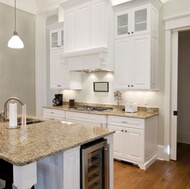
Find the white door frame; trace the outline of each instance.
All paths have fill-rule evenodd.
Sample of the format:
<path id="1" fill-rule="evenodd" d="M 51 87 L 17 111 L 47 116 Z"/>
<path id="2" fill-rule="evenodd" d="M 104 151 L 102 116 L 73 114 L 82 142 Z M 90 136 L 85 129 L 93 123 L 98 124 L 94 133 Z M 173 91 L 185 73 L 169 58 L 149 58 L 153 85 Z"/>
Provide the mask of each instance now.
<path id="1" fill-rule="evenodd" d="M 171 159 L 176 160 L 176 155 L 177 149 L 176 151 L 177 139 L 177 116 L 173 116 L 173 111 L 178 109 L 177 108 L 177 85 L 178 57 L 178 32 L 181 31 L 185 30 L 190 29 L 190 13 L 181 15 L 171 17 L 164 19 L 165 23 L 165 101 L 164 126 L 165 124 L 164 131 L 164 152 L 165 156 L 164 159 L 169 161 Z"/>

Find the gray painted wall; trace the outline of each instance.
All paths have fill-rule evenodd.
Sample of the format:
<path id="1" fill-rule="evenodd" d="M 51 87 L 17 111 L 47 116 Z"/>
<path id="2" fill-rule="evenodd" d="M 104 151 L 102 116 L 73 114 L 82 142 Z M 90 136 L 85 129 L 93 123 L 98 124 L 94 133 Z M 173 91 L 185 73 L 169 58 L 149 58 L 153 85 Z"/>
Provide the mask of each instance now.
<path id="1" fill-rule="evenodd" d="M 17 9 L 17 30 L 20 36 L 24 43 L 25 47 L 24 49 L 11 49 L 7 47 L 8 40 L 10 39 L 13 33 L 14 27 L 14 9 L 11 7 L 4 4 L 0 3 L 0 111 L 3 110 L 4 101 L 11 96 L 15 96 L 21 99 L 26 105 L 27 115 L 35 115 L 35 54 L 35 16 L 26 12 Z"/>

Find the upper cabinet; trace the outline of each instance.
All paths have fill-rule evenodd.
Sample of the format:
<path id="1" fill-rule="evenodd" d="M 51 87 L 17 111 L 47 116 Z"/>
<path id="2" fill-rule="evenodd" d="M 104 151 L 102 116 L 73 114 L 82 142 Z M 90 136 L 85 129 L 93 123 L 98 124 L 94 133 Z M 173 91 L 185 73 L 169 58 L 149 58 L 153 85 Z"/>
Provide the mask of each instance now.
<path id="1" fill-rule="evenodd" d="M 129 8 L 125 10 L 117 11 L 117 9 L 116 8 L 115 21 L 115 38 L 129 37 L 144 34 L 148 34 L 146 33 L 152 34 L 153 37 L 157 38 L 158 32 L 158 10 L 157 10 L 150 4 L 145 4 L 147 5 L 138 6 L 134 8 Z"/>
<path id="2" fill-rule="evenodd" d="M 145 90 L 156 89 L 158 88 L 157 83 L 157 51 L 158 27 L 159 9 L 161 6 L 160 0 L 145 0 L 143 1 L 137 1 L 125 3 L 119 5 L 113 8 L 115 12 L 114 20 L 115 24 L 114 29 L 115 29 L 114 52 L 114 61 L 115 85 L 115 89 L 120 90 Z"/>
<path id="3" fill-rule="evenodd" d="M 59 23 L 53 25 L 49 28 L 50 30 L 50 50 L 57 50 L 62 49 L 63 51 L 64 41 L 64 37 L 63 22 Z"/>
<path id="4" fill-rule="evenodd" d="M 73 57 L 76 59 L 76 63 L 82 60 L 81 67 L 77 66 L 76 67 L 81 70 L 85 70 L 86 68 L 85 64 L 86 56 L 90 57 L 91 61 L 97 61 L 102 63 L 98 65 L 94 69 L 108 70 L 113 71 L 113 12 L 111 2 L 110 0 L 84 0 L 78 1 L 74 0 L 70 0 L 61 4 L 64 10 L 64 52 L 63 56 L 68 66 L 73 71 L 74 67 L 68 64 L 73 64 Z"/>
<path id="5" fill-rule="evenodd" d="M 61 23 L 57 23 L 50 26 L 48 28 L 50 31 L 50 88 L 53 89 L 77 89 L 77 90 L 81 89 L 81 73 L 77 72 L 70 72 L 62 57 L 64 44 L 64 35 L 63 22 L 59 22 Z"/>

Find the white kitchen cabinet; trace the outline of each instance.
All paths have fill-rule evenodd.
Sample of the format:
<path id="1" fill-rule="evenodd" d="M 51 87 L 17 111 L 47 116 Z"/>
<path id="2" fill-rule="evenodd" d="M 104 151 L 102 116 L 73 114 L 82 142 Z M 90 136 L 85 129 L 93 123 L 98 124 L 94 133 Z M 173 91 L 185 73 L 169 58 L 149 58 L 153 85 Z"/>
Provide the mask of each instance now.
<path id="1" fill-rule="evenodd" d="M 129 38 L 125 38 L 119 39 L 115 41 L 115 88 L 120 90 L 131 89 L 129 90 L 136 89 L 156 89 L 157 87 L 157 59 L 156 55 L 157 45 L 156 39 L 153 38 L 148 34 L 144 35 L 141 35 Z"/>
<path id="2" fill-rule="evenodd" d="M 62 57 L 61 58 L 62 52 L 58 51 L 54 51 L 50 53 L 50 88 L 53 89 L 74 89 L 79 90 L 82 88 L 81 85 L 81 73 L 79 72 L 70 72 L 67 65 L 65 64 L 64 63 Z"/>
<path id="3" fill-rule="evenodd" d="M 66 113 L 64 112 L 66 111 L 53 109 L 47 108 L 43 108 L 43 117 L 46 118 L 54 120 L 60 120 L 65 121 L 66 114 L 65 116 Z"/>
<path id="4" fill-rule="evenodd" d="M 157 27 L 158 21 L 158 12 L 151 4 L 147 4 L 142 6 L 139 6 L 132 8 L 129 6 L 128 8 L 127 5 L 128 4 L 122 6 L 126 6 L 126 8 L 125 10 L 121 9 L 120 11 L 116 11 L 115 18 L 115 38 L 118 38 L 129 37 L 137 35 L 146 34 L 148 33 L 157 38 L 158 32 L 158 25 Z"/>
<path id="5" fill-rule="evenodd" d="M 89 126 L 106 127 L 107 127 L 107 116 L 103 115 L 92 114 L 77 112 L 72 112 L 66 111 L 66 121 L 67 121 L 75 123 L 82 124 Z"/>
<path id="6" fill-rule="evenodd" d="M 157 158 L 157 116 L 145 119 L 129 118 L 117 116 L 108 116 L 108 128 L 115 130 L 116 132 L 114 135 L 114 158 L 117 159 L 130 162 L 136 164 L 142 169 L 147 169 Z"/>
<path id="7" fill-rule="evenodd" d="M 54 52 L 50 52 L 50 88 L 55 89 L 61 89 L 68 88 L 69 82 L 69 74 L 70 74 L 68 70 L 65 66 L 60 57 L 60 55 L 63 53 L 59 51 L 52 51 Z"/>
<path id="8" fill-rule="evenodd" d="M 76 51 L 86 49 L 101 47 L 107 47 L 108 45 L 108 17 L 110 13 L 108 10 L 108 7 L 111 7 L 110 1 L 109 3 L 108 0 L 89 0 L 80 2 L 80 5 L 76 0 L 74 3 L 74 0 L 70 0 L 70 2 L 65 2 L 60 5 L 65 9 L 64 14 L 64 25 L 65 31 L 64 42 L 65 40 L 64 51 L 65 53 L 68 52 Z"/>
<path id="9" fill-rule="evenodd" d="M 48 27 L 50 31 L 50 51 L 55 50 L 62 50 L 62 54 L 63 53 L 64 39 L 64 35 L 63 22 L 59 22 L 61 23 L 57 23 L 52 25 Z"/>
<path id="10" fill-rule="evenodd" d="M 113 13 L 112 6 L 110 0 L 85 0 L 79 1 L 72 0 L 62 3 L 61 5 L 64 9 L 64 52 L 63 56 L 66 62 L 71 69 L 69 70 L 83 70 L 92 69 L 113 70 Z M 98 65 L 94 66 L 94 68 L 90 68 L 92 67 L 85 64 L 86 56 L 94 61 L 98 61 Z M 76 63 L 81 61 L 82 59 L 82 63 L 80 67 Z M 75 59 L 76 68 L 72 66 Z"/>
<path id="11" fill-rule="evenodd" d="M 161 5 L 158 1 L 150 1 L 130 3 L 125 3 L 115 7 L 115 45 L 114 49 L 115 79 L 115 89 L 120 90 L 144 90 L 157 89 L 157 48 L 158 26 L 158 10 Z"/>

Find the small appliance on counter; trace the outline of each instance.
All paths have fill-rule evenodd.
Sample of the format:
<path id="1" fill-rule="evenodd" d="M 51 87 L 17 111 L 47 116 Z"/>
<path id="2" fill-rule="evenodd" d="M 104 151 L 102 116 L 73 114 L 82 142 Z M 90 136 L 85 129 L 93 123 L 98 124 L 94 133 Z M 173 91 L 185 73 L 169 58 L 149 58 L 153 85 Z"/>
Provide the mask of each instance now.
<path id="1" fill-rule="evenodd" d="M 137 112 L 137 103 L 126 103 L 125 108 L 125 112 L 128 113 L 132 113 Z"/>
<path id="2" fill-rule="evenodd" d="M 63 104 L 63 94 L 55 94 L 55 98 L 52 100 L 53 104 L 53 106 L 62 106 Z"/>
<path id="3" fill-rule="evenodd" d="M 73 99 L 69 99 L 69 107 L 71 108 L 75 106 L 75 100 Z"/>

